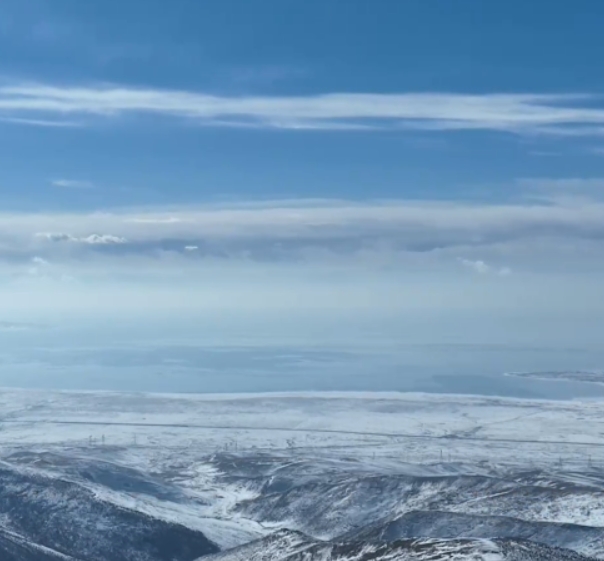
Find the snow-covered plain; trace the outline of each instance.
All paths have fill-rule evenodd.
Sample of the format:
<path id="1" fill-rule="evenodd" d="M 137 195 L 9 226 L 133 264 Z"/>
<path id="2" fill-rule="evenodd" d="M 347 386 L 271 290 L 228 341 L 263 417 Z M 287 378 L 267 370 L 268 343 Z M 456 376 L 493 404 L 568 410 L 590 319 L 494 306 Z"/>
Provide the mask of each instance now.
<path id="1" fill-rule="evenodd" d="M 219 451 L 286 450 L 291 453 L 379 460 L 380 464 L 421 463 L 444 460 L 471 462 L 485 461 L 501 464 L 549 465 L 555 461 L 582 466 L 604 462 L 604 404 L 600 401 L 537 401 L 501 398 L 447 395 L 391 393 L 320 393 L 244 395 L 189 395 L 53 392 L 2 390 L 0 394 L 0 441 L 4 448 L 31 446 L 98 448 L 119 447 L 125 462 L 147 468 L 167 457 L 193 457 Z"/>

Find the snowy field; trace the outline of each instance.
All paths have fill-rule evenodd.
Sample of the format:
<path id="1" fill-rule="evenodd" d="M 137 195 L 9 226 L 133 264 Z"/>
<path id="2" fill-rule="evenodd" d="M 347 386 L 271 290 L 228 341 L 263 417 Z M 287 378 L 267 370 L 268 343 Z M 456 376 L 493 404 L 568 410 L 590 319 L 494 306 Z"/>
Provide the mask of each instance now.
<path id="1" fill-rule="evenodd" d="M 440 462 L 488 463 L 517 466 L 548 466 L 555 462 L 580 466 L 604 464 L 604 403 L 600 401 L 538 401 L 447 395 L 391 393 L 332 393 L 209 395 L 136 394 L 128 393 L 21 391 L 13 389 L 0 391 L 0 442 L 5 452 L 21 448 L 56 448 L 107 449 L 120 454 L 127 463 L 145 468 L 166 458 L 195 458 L 221 451 L 242 452 L 253 450 L 282 451 L 295 455 L 377 460 L 384 464 Z"/>

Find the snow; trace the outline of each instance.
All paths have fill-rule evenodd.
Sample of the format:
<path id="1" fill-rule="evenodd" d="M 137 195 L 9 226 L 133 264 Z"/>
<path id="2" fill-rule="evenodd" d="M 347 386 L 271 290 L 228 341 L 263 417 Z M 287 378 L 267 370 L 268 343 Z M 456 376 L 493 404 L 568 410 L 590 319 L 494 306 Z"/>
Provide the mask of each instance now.
<path id="1" fill-rule="evenodd" d="M 504 515 L 507 508 L 524 519 L 604 526 L 604 501 L 594 501 L 594 493 L 604 493 L 604 408 L 599 401 L 545 401 L 447 395 L 392 393 L 306 393 L 219 395 L 136 394 L 108 392 L 50 392 L 0 389 L 0 458 L 14 464 L 77 481 L 105 501 L 200 531 L 222 548 L 230 548 L 270 534 L 279 524 L 255 518 L 241 511 L 240 505 L 256 500 L 259 492 L 248 475 L 239 477 L 236 464 L 225 474 L 212 459 L 215 454 L 231 454 L 235 458 L 268 455 L 274 459 L 273 477 L 319 478 L 331 473 L 425 477 L 500 474 L 510 470 L 556 470 L 555 482 L 544 479 L 534 484 L 544 488 L 559 484 L 562 479 L 581 488 L 569 493 L 556 493 L 534 502 L 507 502 L 505 489 L 449 505 L 449 511 Z M 115 487 L 105 481 L 82 477 L 89 466 L 137 470 L 148 478 L 140 482 L 144 489 Z M 394 514 L 425 508 L 442 492 L 437 485 L 426 484 L 408 502 L 399 504 Z M 495 545 L 480 541 L 480 560 L 495 561 L 501 558 Z M 454 542 L 437 547 L 462 547 Z"/>
<path id="2" fill-rule="evenodd" d="M 408 540 L 387 546 L 368 544 L 332 545 L 311 540 L 295 533 L 281 532 L 265 539 L 234 550 L 205 557 L 209 561 L 263 561 L 312 560 L 329 561 L 367 561 L 373 559 L 381 561 L 505 561 L 506 557 L 503 553 L 501 547 L 493 541 L 484 539 L 480 540 Z M 516 561 L 522 561 L 524 557 L 515 557 Z"/>
<path id="3" fill-rule="evenodd" d="M 383 463 L 391 460 L 410 463 L 486 461 L 498 463 L 538 463 L 549 466 L 553 461 L 585 466 L 589 461 L 604 464 L 604 409 L 599 401 L 572 401 L 562 402 L 423 394 L 335 394 L 187 395 L 130 394 L 90 392 L 46 392 L 3 390 L 0 394 L 0 438 L 3 446 L 36 445 L 109 446 L 127 447 L 131 462 L 147 463 L 157 449 L 180 450 L 185 454 L 205 454 L 222 450 L 312 450 L 318 453 L 368 459 L 376 457 Z"/>

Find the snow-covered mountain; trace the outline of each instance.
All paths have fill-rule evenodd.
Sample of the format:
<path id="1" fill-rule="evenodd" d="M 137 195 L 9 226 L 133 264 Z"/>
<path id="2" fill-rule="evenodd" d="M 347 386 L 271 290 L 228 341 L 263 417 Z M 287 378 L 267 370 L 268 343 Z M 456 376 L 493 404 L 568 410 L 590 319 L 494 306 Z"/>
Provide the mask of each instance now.
<path id="1" fill-rule="evenodd" d="M 74 481 L 46 474 L 40 470 L 28 468 L 19 468 L 4 462 L 0 467 L 0 522 L 2 530 L 0 542 L 8 557 L 11 549 L 18 552 L 18 559 L 57 559 L 63 555 L 89 561 L 189 561 L 197 557 L 218 551 L 218 547 L 198 531 L 149 516 L 134 509 L 126 509 L 104 499 L 89 489 Z"/>
<path id="2" fill-rule="evenodd" d="M 80 560 L 35 543 L 29 538 L 0 529 L 0 558 L 3 561 L 80 561 Z"/>
<path id="3" fill-rule="evenodd" d="M 357 541 L 345 542 L 341 541 L 325 542 L 314 540 L 298 533 L 286 531 L 282 531 L 275 534 L 226 552 L 205 557 L 203 561 L 374 561 L 588 561 L 592 559 L 567 550 L 550 547 L 525 541 L 498 539 L 487 540 L 469 539 L 446 540 L 428 539 L 417 539 L 401 540 L 380 544 Z"/>
<path id="4" fill-rule="evenodd" d="M 499 530 L 494 535 L 523 538 L 550 532 L 569 537 L 581 534 L 580 543 L 586 543 L 587 538 L 604 553 L 604 531 L 590 526 L 600 526 L 604 518 L 604 481 L 596 471 L 589 474 L 538 471 L 482 469 L 478 466 L 454 467 L 434 464 L 425 467 L 425 471 L 405 472 L 405 465 L 397 472 L 372 471 L 355 462 L 336 463 L 316 460 L 312 463 L 262 455 L 249 455 L 244 458 L 222 455 L 209 459 L 221 475 L 216 479 L 225 485 L 245 485 L 255 493 L 239 502 L 236 507 L 238 513 L 269 526 L 285 525 L 323 539 L 331 539 L 376 523 L 382 524 L 400 520 L 398 527 L 413 528 L 413 520 L 421 521 L 427 528 L 414 527 L 419 534 L 401 534 L 395 537 L 430 537 L 433 525 L 441 524 L 435 537 L 471 536 L 475 526 Z M 427 513 L 447 513 L 451 520 L 450 535 L 443 535 L 442 518 L 428 518 Z M 543 541 L 552 545 L 563 545 L 562 542 Z M 415 513 L 415 519 L 408 518 L 409 513 Z M 523 523 L 511 524 L 515 519 Z"/>
<path id="5" fill-rule="evenodd" d="M 421 538 L 437 538 L 442 539 L 463 538 L 492 538 L 496 536 L 500 538 L 520 539 L 559 548 L 566 548 L 591 556 L 604 557 L 604 528 L 545 522 L 526 521 L 518 518 L 495 516 L 488 516 L 436 511 L 411 511 L 393 519 L 374 524 L 340 537 L 367 543 L 387 543 L 402 539 Z"/>
<path id="6" fill-rule="evenodd" d="M 24 561 L 52 561 L 66 557 L 83 561 L 174 560 L 188 561 L 224 550 L 223 556 L 209 559 L 272 559 L 303 560 L 421 559 L 431 551 L 435 559 L 535 559 L 580 559 L 570 552 L 604 559 L 604 528 L 559 522 L 559 517 L 594 518 L 604 507 L 602 483 L 598 474 L 528 472 L 490 468 L 482 473 L 463 473 L 461 466 L 425 466 L 425 473 L 377 473 L 355 462 L 314 459 L 293 461 L 289 455 L 253 452 L 213 454 L 200 462 L 209 474 L 204 493 L 198 496 L 175 484 L 182 474 L 150 474 L 109 462 L 63 454 L 19 452 L 0 465 L 0 518 L 5 533 L 0 534 L 0 545 L 8 554 L 15 549 Z M 205 524 L 211 533 L 224 521 L 247 528 L 256 522 L 259 536 L 278 528 L 288 529 L 256 540 L 242 532 L 239 548 L 228 540 L 215 544 L 200 530 Z M 182 515 L 181 523 L 168 519 L 166 505 Z M 219 515 L 220 500 L 229 502 Z M 529 548 L 531 557 L 518 557 Z M 473 557 L 458 557 L 467 550 Z M 277 549 L 285 557 L 275 557 Z M 190 519 L 197 511 L 199 520 Z"/>

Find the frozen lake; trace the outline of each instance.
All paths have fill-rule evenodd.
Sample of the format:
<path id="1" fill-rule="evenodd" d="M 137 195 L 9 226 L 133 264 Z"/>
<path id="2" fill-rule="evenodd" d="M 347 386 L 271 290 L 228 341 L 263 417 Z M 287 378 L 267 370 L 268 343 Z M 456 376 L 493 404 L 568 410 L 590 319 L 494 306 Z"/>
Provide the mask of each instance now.
<path id="1" fill-rule="evenodd" d="M 0 385 L 7 387 L 196 393 L 292 391 L 410 391 L 557 399 L 604 396 L 604 386 L 577 382 L 524 379 L 505 376 L 506 372 L 599 369 L 604 365 L 604 352 L 592 349 L 535 348 L 500 345 L 394 345 L 357 347 L 328 345 L 307 347 L 298 345 L 204 345 L 188 344 L 149 344 L 74 347 L 18 345 L 4 348 L 0 355 Z"/>

